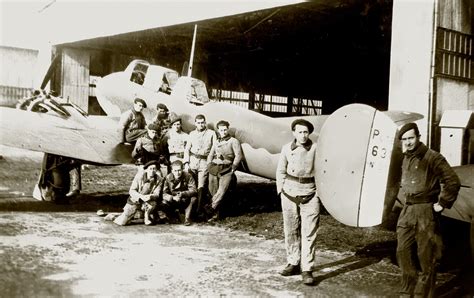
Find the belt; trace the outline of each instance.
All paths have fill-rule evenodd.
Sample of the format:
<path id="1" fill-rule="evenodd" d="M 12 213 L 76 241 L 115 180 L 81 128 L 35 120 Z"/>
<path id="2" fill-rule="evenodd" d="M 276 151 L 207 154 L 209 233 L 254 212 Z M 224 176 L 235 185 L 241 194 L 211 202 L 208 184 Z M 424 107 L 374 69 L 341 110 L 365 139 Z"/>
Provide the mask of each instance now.
<path id="1" fill-rule="evenodd" d="M 179 158 L 184 158 L 184 154 L 183 152 L 180 152 L 176 153 L 170 153 L 170 156 L 177 156 Z"/>
<path id="2" fill-rule="evenodd" d="M 191 152 L 190 151 L 191 155 L 192 155 L 199 159 L 207 159 L 208 156 L 206 155 L 202 155 Z"/>
<path id="3" fill-rule="evenodd" d="M 437 195 L 433 195 L 415 194 L 417 195 L 411 194 L 405 194 L 406 200 L 405 204 L 408 205 L 412 205 L 419 204 L 436 202 L 437 198 Z"/>
<path id="4" fill-rule="evenodd" d="M 303 204 L 308 202 L 315 196 L 315 192 L 313 192 L 307 195 L 299 196 L 299 195 L 294 197 L 288 194 L 283 190 L 282 191 L 282 192 L 288 199 L 297 204 Z"/>
<path id="5" fill-rule="evenodd" d="M 303 184 L 314 183 L 314 176 L 312 177 L 299 177 L 293 176 L 289 174 L 286 174 L 286 179 L 298 182 Z"/>

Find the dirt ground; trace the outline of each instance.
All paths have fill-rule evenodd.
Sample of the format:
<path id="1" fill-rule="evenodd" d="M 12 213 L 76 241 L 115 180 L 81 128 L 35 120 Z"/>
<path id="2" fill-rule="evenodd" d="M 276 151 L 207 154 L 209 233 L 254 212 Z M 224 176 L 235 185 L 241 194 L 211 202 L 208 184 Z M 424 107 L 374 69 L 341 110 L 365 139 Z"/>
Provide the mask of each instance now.
<path id="1" fill-rule="evenodd" d="M 285 263 L 285 255 L 281 213 L 273 181 L 239 173 L 238 185 L 227 206 L 227 218 L 215 224 L 197 224 L 187 227 L 180 224 L 147 226 L 140 223 L 125 227 L 117 226 L 96 215 L 98 208 L 108 212 L 119 212 L 127 197 L 128 188 L 136 170 L 134 166 L 99 167 L 87 166 L 82 170 L 83 194 L 66 205 L 57 205 L 32 199 L 31 192 L 38 178 L 42 154 L 0 146 L 0 265 L 3 270 L 0 276 L 0 297 L 136 296 L 233 295 L 264 296 L 396 296 L 400 274 L 394 257 L 396 240 L 392 225 L 369 228 L 352 228 L 340 224 L 327 214 L 322 215 L 317 246 L 318 250 L 317 265 L 314 272 L 317 284 L 312 287 L 302 285 L 299 276 L 282 278 L 277 273 Z M 468 264 L 467 236 L 470 228 L 457 223 L 447 222 L 446 251 L 438 276 L 436 292 L 441 297 L 474 297 L 474 276 Z"/>

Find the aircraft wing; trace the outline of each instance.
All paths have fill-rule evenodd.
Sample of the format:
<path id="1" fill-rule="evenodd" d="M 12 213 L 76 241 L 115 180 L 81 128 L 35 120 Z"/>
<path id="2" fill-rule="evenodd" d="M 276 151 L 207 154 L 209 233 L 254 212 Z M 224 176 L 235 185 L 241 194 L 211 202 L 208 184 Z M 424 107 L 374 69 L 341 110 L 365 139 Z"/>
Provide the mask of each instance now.
<path id="1" fill-rule="evenodd" d="M 19 148 L 65 156 L 91 163 L 113 165 L 131 162 L 131 146 L 121 145 L 117 130 L 117 121 L 104 117 L 98 118 L 74 114 L 67 117 L 49 113 L 41 113 L 9 108 L 0 108 L 0 143 L 4 145 Z"/>

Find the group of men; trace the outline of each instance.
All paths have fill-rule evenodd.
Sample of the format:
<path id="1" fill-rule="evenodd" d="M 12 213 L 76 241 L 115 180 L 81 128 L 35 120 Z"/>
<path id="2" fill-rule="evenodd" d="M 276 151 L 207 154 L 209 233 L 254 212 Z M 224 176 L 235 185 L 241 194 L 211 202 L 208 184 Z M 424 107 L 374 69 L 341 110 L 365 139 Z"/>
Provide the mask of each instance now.
<path id="1" fill-rule="evenodd" d="M 235 172 L 243 157 L 240 142 L 229 134 L 229 122 L 222 120 L 216 123 L 217 133 L 213 130 L 207 128 L 206 117 L 200 114 L 195 117 L 195 129 L 188 134 L 182 130 L 182 119 L 168 110 L 167 106 L 161 103 L 157 105 L 157 116 L 151 123 L 147 124 L 141 111 L 146 107 L 146 102 L 140 98 L 136 98 L 132 109 L 123 113 L 119 123 L 123 143 L 134 145 L 132 156 L 139 168 L 130 188 L 129 197 L 122 213 L 117 217 L 113 218 L 114 222 L 120 225 L 126 225 L 143 211 L 144 221 L 146 225 L 167 221 L 172 217 L 176 217 L 176 211 L 184 210 L 184 225 L 190 225 L 195 219 L 213 221 L 219 219 L 223 199 L 231 183 L 235 178 Z M 208 201 L 208 193 L 212 196 Z"/>
<path id="2" fill-rule="evenodd" d="M 156 121 L 147 127 L 148 134 L 138 138 L 137 129 L 144 129 L 144 120 L 139 110 L 147 105 L 142 99 L 136 99 L 134 110 L 127 113 L 122 122 L 124 141 L 130 142 L 135 140 L 134 157 L 143 159 L 145 170 L 137 173 L 130 190 L 130 197 L 122 215 L 115 222 L 125 225 L 141 203 L 145 206 L 145 223 L 151 224 L 149 216 L 157 207 L 175 202 L 185 208 L 185 224 L 190 224 L 192 211 L 196 203 L 198 212 L 216 215 L 221 201 L 242 158 L 242 153 L 239 141 L 229 135 L 229 122 L 219 121 L 216 125 L 217 133 L 207 128 L 205 116 L 197 115 L 195 119 L 196 129 L 188 135 L 181 130 L 181 120 L 177 117 L 169 117 L 165 106 L 159 105 L 157 110 L 164 109 L 164 113 L 158 113 Z M 408 123 L 401 127 L 398 135 L 404 155 L 400 191 L 400 196 L 405 202 L 397 224 L 397 258 L 402 271 L 401 294 L 427 296 L 432 296 L 435 285 L 436 265 L 441 256 L 442 245 L 438 218 L 443 208 L 450 208 L 456 199 L 460 186 L 458 177 L 441 154 L 426 147 L 420 140 L 420 134 L 416 123 Z M 316 264 L 316 238 L 318 233 L 320 217 L 320 200 L 317 193 L 315 175 L 316 144 L 309 138 L 315 127 L 305 119 L 297 119 L 290 124 L 294 139 L 282 147 L 276 174 L 276 187 L 282 206 L 287 264 L 280 274 L 287 277 L 301 273 L 303 284 L 314 285 L 315 281 L 312 271 Z M 160 177 L 159 168 L 166 159 L 166 149 L 158 143 L 166 139 L 171 171 L 164 179 Z M 210 204 L 205 204 L 206 182 L 212 197 Z M 417 271 L 418 263 L 422 271 Z M 414 248 L 418 257 L 416 262 Z M 161 139 L 157 144 L 154 139 Z"/>

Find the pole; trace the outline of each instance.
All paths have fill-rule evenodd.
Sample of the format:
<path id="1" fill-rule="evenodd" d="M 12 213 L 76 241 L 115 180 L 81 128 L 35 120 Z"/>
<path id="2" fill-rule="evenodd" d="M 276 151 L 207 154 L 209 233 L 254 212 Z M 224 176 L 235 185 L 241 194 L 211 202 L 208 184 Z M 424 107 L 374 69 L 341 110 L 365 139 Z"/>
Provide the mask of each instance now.
<path id="1" fill-rule="evenodd" d="M 191 77 L 192 73 L 193 61 L 194 55 L 195 45 L 197 30 L 197 24 L 195 24 L 194 29 L 193 39 L 192 44 L 191 50 L 190 59 L 189 65 L 188 72 L 187 76 Z"/>

